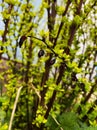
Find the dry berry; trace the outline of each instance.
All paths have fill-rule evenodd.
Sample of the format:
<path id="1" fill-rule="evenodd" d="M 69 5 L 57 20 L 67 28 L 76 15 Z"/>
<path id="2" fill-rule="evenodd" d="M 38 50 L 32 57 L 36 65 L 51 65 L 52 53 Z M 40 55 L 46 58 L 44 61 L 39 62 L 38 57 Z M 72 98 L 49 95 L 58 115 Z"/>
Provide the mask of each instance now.
<path id="1" fill-rule="evenodd" d="M 39 58 L 44 55 L 44 50 L 41 49 L 38 53 L 38 56 Z"/>
<path id="2" fill-rule="evenodd" d="M 56 59 L 54 57 L 52 60 L 51 58 L 50 65 L 53 65 L 55 63 Z"/>
<path id="3" fill-rule="evenodd" d="M 26 36 L 22 36 L 20 39 L 19 44 L 20 49 L 23 43 L 26 39 L 27 37 Z"/>

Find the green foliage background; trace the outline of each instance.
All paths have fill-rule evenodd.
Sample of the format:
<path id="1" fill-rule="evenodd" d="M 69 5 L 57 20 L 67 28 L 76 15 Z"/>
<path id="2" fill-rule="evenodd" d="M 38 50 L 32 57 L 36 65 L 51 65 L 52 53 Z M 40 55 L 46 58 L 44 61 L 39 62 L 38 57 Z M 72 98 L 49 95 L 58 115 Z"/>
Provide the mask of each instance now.
<path id="1" fill-rule="evenodd" d="M 2 16 L 2 20 L 4 27 L 0 31 L 0 88 L 1 95 L 0 98 L 0 130 L 10 130 L 9 126 L 11 115 L 13 109 L 16 96 L 18 91 L 21 86 L 23 87 L 20 94 L 14 115 L 14 118 L 12 122 L 12 130 L 55 130 L 97 130 L 97 98 L 97 74 L 96 70 L 97 62 L 97 2 L 93 0 L 50 0 L 42 0 L 37 10 L 33 0 L 5 0 L 0 2 L 0 8 Z M 19 46 L 20 40 L 22 36 L 26 37 L 20 48 Z M 40 50 L 44 51 L 44 56 L 39 56 Z"/>

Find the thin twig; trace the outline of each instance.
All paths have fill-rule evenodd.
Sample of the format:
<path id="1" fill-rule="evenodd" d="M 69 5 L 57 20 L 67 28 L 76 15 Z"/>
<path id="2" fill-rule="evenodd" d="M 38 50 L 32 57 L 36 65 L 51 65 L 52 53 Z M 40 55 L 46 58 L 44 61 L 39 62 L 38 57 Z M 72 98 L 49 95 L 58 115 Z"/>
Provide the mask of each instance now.
<path id="1" fill-rule="evenodd" d="M 36 39 L 42 42 L 51 50 L 54 55 L 60 59 L 64 60 L 65 62 L 65 58 L 64 57 L 60 57 L 48 44 L 44 41 L 42 41 L 44 40 L 33 36 L 31 37 L 35 39 Z M 32 36 L 27 36 L 30 37 Z"/>
<path id="2" fill-rule="evenodd" d="M 13 121 L 16 108 L 19 97 L 21 90 L 23 87 L 21 86 L 18 90 L 16 98 L 14 103 L 14 107 L 11 115 L 9 126 L 8 130 L 11 130 L 12 126 L 12 123 Z"/>
<path id="3" fill-rule="evenodd" d="M 44 44 L 45 42 L 45 45 L 56 55 L 54 56 L 58 56 L 58 55 L 48 44 L 44 41 L 42 41 L 44 40 L 33 36 L 31 37 L 33 38 L 43 42 Z"/>
<path id="4" fill-rule="evenodd" d="M 60 124 L 57 120 L 57 119 L 52 116 L 51 116 L 56 123 L 60 128 L 60 130 L 64 130 L 63 129 L 60 125 Z"/>

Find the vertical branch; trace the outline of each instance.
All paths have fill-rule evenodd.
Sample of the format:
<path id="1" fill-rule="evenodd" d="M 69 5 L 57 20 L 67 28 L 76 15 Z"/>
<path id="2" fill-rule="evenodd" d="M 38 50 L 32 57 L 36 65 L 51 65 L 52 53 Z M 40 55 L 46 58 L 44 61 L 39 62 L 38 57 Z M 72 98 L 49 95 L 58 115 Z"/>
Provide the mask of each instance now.
<path id="1" fill-rule="evenodd" d="M 47 105 L 47 109 L 45 115 L 44 114 L 45 119 L 47 119 L 49 115 L 49 111 L 50 112 L 56 97 L 57 92 L 58 91 L 54 90 L 52 96 L 49 101 Z M 57 86 L 59 84 L 62 78 L 64 71 L 65 68 L 64 68 L 63 64 L 62 64 L 59 69 L 59 75 L 57 79 L 56 84 Z M 44 124 L 41 124 L 41 126 L 39 130 L 43 130 Z"/>
<path id="2" fill-rule="evenodd" d="M 46 61 L 45 66 L 45 71 L 42 78 L 41 85 L 43 87 L 48 79 L 49 78 L 50 66 L 50 61 L 52 57 L 52 54 L 50 54 L 50 56 L 48 60 Z M 44 88 L 41 92 L 41 105 L 44 106 L 44 101 L 45 93 L 47 92 L 47 88 Z"/>
<path id="3" fill-rule="evenodd" d="M 77 8 L 76 13 L 78 15 L 80 15 L 81 10 L 83 2 L 83 0 L 80 0 L 79 4 Z"/>
<path id="4" fill-rule="evenodd" d="M 48 104 L 47 105 L 47 110 L 45 116 L 46 120 L 47 119 L 50 111 L 52 107 L 56 97 L 57 92 L 58 91 L 54 90 L 53 94 Z M 65 68 L 63 64 L 62 63 L 59 69 L 59 75 L 56 82 L 56 85 L 60 84 L 60 83 L 62 79 L 62 77 L 64 73 Z"/>
<path id="5" fill-rule="evenodd" d="M 18 43 L 18 39 L 16 39 L 16 45 L 14 51 L 14 59 L 16 59 L 17 55 L 17 51 Z M 14 17 L 15 23 L 14 21 L 14 26 L 16 26 L 17 21 L 18 23 L 18 19 L 17 15 L 15 19 Z M 14 37 L 16 37 L 16 34 L 14 32 Z M 18 7 L 17 10 L 18 12 Z M 19 29 L 19 31 L 20 31 L 20 30 Z M 18 36 L 19 38 L 19 35 Z"/>
<path id="6" fill-rule="evenodd" d="M 48 19 L 48 26 L 49 32 L 51 30 L 50 19 L 51 19 L 50 10 L 50 0 L 48 0 L 48 2 L 49 8 L 47 9 Z"/>
<path id="7" fill-rule="evenodd" d="M 52 2 L 52 12 L 51 13 L 52 20 L 51 20 L 52 21 L 52 24 L 54 26 L 55 23 L 55 17 L 56 17 L 56 0 L 55 0 Z M 54 27 L 53 28 L 54 28 Z"/>
<path id="8" fill-rule="evenodd" d="M 26 67 L 25 78 L 24 80 L 26 84 L 25 87 L 26 91 L 26 95 L 28 95 L 28 89 L 29 75 L 29 71 L 31 62 L 30 58 L 31 60 L 32 54 L 32 41 L 30 39 L 30 43 L 28 51 L 28 58 L 27 56 L 28 59 Z M 26 105 L 27 113 L 26 111 L 27 120 L 27 124 L 28 130 L 30 130 L 30 126 L 29 115 L 29 111 L 28 98 L 26 98 Z"/>
<path id="9" fill-rule="evenodd" d="M 2 40 L 3 45 L 6 40 L 6 36 L 8 31 L 8 26 L 10 19 L 4 19 L 5 27 L 4 34 L 3 32 L 2 39 Z M 12 10 L 13 6 L 13 5 L 10 4 L 8 8 L 8 13 L 10 14 Z M 2 44 L 1 48 L 0 57 L 1 60 L 1 57 L 3 53 L 4 52 L 2 52 L 4 48 Z"/>
<path id="10" fill-rule="evenodd" d="M 48 28 L 50 33 L 51 33 L 54 28 L 56 13 L 55 9 L 56 5 L 56 0 L 55 0 L 52 2 L 49 0 L 48 1 L 49 8 L 47 9 L 48 19 Z M 50 62 L 53 55 L 54 54 L 49 53 L 51 54 L 47 54 L 49 55 L 49 59 L 46 61 L 45 66 L 45 71 L 42 78 L 41 85 L 42 86 L 44 86 L 49 77 L 50 67 Z M 44 106 L 44 101 L 45 93 L 47 92 L 47 88 L 44 88 L 41 92 L 41 105 Z M 53 41 L 53 39 L 51 35 L 49 37 L 49 39 L 52 43 Z"/>
<path id="11" fill-rule="evenodd" d="M 50 6 L 51 4 L 51 10 L 50 7 L 47 9 L 48 15 L 48 28 L 50 32 L 51 34 L 51 32 L 54 27 L 56 14 L 55 8 L 56 4 L 56 0 L 53 1 L 55 2 L 51 3 L 50 0 L 48 0 L 48 5 Z M 46 82 L 48 80 L 50 68 L 50 61 L 52 57 L 52 54 L 50 54 L 50 56 L 48 60 L 46 61 L 45 66 L 45 73 L 43 74 L 42 83 L 41 81 L 41 86 L 43 86 Z M 41 97 L 42 101 L 41 99 L 41 105 L 43 105 L 44 101 L 45 94 L 47 90 L 47 88 L 44 88 L 42 92 L 41 93 Z M 54 41 L 53 48 L 56 44 L 56 42 L 62 27 L 64 23 L 62 22 L 61 21 L 61 25 L 60 25 L 56 39 Z M 66 8 L 63 14 L 63 16 L 65 16 L 67 12 L 69 6 L 71 2 L 69 1 L 71 0 L 68 0 Z M 53 40 L 51 36 L 49 36 L 50 41 L 53 42 Z"/>
<path id="12" fill-rule="evenodd" d="M 54 46 L 55 46 L 60 33 L 62 28 L 64 24 L 64 23 L 65 22 L 61 21 L 58 31 L 57 35 L 54 41 Z M 65 16 L 71 3 L 71 0 L 67 0 L 69 1 L 67 2 L 65 10 L 62 16 L 63 18 Z"/>
<path id="13" fill-rule="evenodd" d="M 70 27 L 69 34 L 70 34 L 69 39 L 67 44 L 68 46 L 66 50 L 66 54 L 69 54 L 70 49 L 69 48 L 71 45 L 74 38 L 75 32 L 76 34 L 77 27 L 76 23 L 73 23 L 73 21 Z M 80 0 L 80 2 L 76 9 L 75 15 L 80 15 L 82 5 L 83 1 L 84 0 Z"/>
<path id="14" fill-rule="evenodd" d="M 54 90 L 53 94 L 48 104 L 47 105 L 48 108 L 47 109 L 45 116 L 45 118 L 47 118 L 52 107 L 56 97 L 57 92 L 58 91 Z M 76 31 L 76 25 L 74 24 L 71 25 L 70 33 L 70 37 L 68 41 L 68 45 L 71 46 L 74 36 L 74 35 Z M 62 66 L 59 67 L 59 75 L 57 79 L 56 84 L 57 85 L 61 82 L 63 74 L 64 74 L 65 68 L 64 63 L 60 65 Z M 70 1 L 68 1 L 67 6 L 67 10 L 70 4 Z M 79 10 L 81 10 L 81 7 L 80 9 L 82 2 L 80 2 L 79 6 Z M 69 51 L 66 53 L 69 54 Z M 61 27 L 63 24 L 62 22 Z M 61 28 L 60 26 L 59 30 Z M 66 11 L 65 14 L 67 11 L 66 9 Z M 57 35 L 59 35 L 58 33 Z M 59 31 L 60 33 L 60 30 Z"/>

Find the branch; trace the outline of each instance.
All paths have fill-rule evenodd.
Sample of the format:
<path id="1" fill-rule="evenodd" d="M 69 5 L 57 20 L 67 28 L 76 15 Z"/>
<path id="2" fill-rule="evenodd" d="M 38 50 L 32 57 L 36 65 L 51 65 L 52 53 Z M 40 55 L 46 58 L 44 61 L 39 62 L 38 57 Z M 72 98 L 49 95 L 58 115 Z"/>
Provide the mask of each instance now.
<path id="1" fill-rule="evenodd" d="M 4 33 L 2 37 L 2 42 L 4 45 L 4 43 L 6 39 L 6 35 L 8 31 L 8 27 L 9 21 L 11 19 L 4 19 L 5 27 Z M 14 6 L 10 4 L 8 8 L 8 13 L 10 14 L 13 7 Z M 2 52 L 4 47 L 3 46 L 2 44 L 1 48 L 0 57 L 1 60 L 1 57 L 3 53 L 4 52 Z"/>
<path id="2" fill-rule="evenodd" d="M 68 44 L 67 44 L 69 47 L 67 47 L 66 52 L 66 54 L 69 54 L 70 49 L 68 48 L 70 47 L 74 38 L 74 36 L 78 27 L 77 27 L 76 23 L 73 23 L 73 21 L 70 27 L 70 33 L 69 31 L 70 35 L 69 40 L 68 39 Z M 81 8 L 82 6 L 83 0 L 80 0 L 80 2 L 77 8 L 77 12 L 76 10 L 75 15 L 80 15 Z"/>
<path id="3" fill-rule="evenodd" d="M 68 67 L 65 62 L 65 58 L 64 57 L 60 57 L 48 44 L 42 39 L 32 36 L 33 39 L 34 38 L 42 42 L 51 50 L 54 55 L 63 61 L 62 66 L 64 63 L 64 65 L 67 69 Z M 27 36 L 30 37 L 31 37 L 31 36 Z"/>
<path id="4" fill-rule="evenodd" d="M 31 82 L 31 87 L 35 92 L 39 99 L 39 104 L 41 100 L 41 96 L 39 92 Z"/>
<path id="5" fill-rule="evenodd" d="M 82 118 L 82 121 L 86 122 L 87 120 L 88 118 L 89 120 L 88 114 L 91 114 L 94 110 L 95 105 L 97 105 L 97 100 L 96 99 L 93 103 L 93 106 L 90 107 L 87 112 Z M 95 117 L 96 119 L 97 117 L 97 116 Z M 88 123 L 89 123 L 89 122 L 88 121 Z"/>
<path id="6" fill-rule="evenodd" d="M 77 110 L 78 114 L 82 114 L 80 113 L 82 112 L 81 105 L 85 105 L 86 103 L 86 101 L 87 103 L 93 93 L 96 87 L 97 81 L 97 80 L 96 80 L 94 85 L 92 87 L 90 91 L 84 98 L 84 100 L 82 100 L 80 104 L 81 104 L 78 108 Z"/>
<path id="7" fill-rule="evenodd" d="M 80 0 L 79 6 L 77 8 L 76 14 L 79 15 L 81 11 L 83 0 Z"/>
<path id="8" fill-rule="evenodd" d="M 62 59 L 65 63 L 65 61 L 64 57 L 60 57 L 48 44 L 42 39 L 32 36 L 33 39 L 34 38 L 38 40 L 43 42 L 47 47 L 48 48 L 51 50 L 54 55 L 60 59 Z M 31 37 L 31 36 L 27 36 L 30 37 Z"/>
<path id="9" fill-rule="evenodd" d="M 20 87 L 18 90 L 16 98 L 14 103 L 14 107 L 11 115 L 9 126 L 8 130 L 11 130 L 12 126 L 12 123 L 13 121 L 16 108 L 19 97 L 21 90 L 23 87 Z"/>
<path id="10" fill-rule="evenodd" d="M 64 25 L 64 22 L 62 20 L 61 23 L 59 27 L 57 35 L 55 39 L 53 47 L 54 46 L 55 46 L 58 38 L 63 25 Z M 70 3 L 71 5 L 71 0 L 68 0 L 65 11 L 64 12 L 62 16 L 63 18 L 65 16 L 68 10 Z"/>
<path id="11" fill-rule="evenodd" d="M 57 121 L 55 117 L 51 116 L 55 122 L 60 128 L 60 130 L 63 130 L 63 128 L 62 128 L 60 123 Z"/>
<path id="12" fill-rule="evenodd" d="M 42 39 L 32 36 L 32 38 L 34 38 L 40 41 L 44 42 L 48 49 L 49 48 L 53 53 L 54 54 L 56 55 L 54 56 L 58 56 L 58 55 L 47 43 Z"/>
<path id="13" fill-rule="evenodd" d="M 46 112 L 45 117 L 47 119 L 50 111 L 52 107 L 56 97 L 57 92 L 58 91 L 54 90 L 53 94 L 48 104 L 47 105 L 48 108 Z M 59 69 L 59 75 L 57 79 L 56 84 L 57 86 L 61 81 L 62 77 L 64 73 L 65 68 L 63 64 L 62 63 Z"/>
<path id="14" fill-rule="evenodd" d="M 29 73 L 31 61 L 29 59 L 27 62 L 25 75 L 25 79 L 24 80 L 26 84 L 25 86 L 26 88 L 26 95 L 28 95 L 28 87 L 29 77 Z M 26 110 L 27 121 L 27 125 L 28 129 L 30 129 L 29 118 L 29 105 L 28 100 L 30 99 L 26 98 L 26 106 L 27 112 Z M 32 44 L 30 44 L 30 45 L 28 49 L 28 57 L 26 58 L 31 59 L 32 55 Z M 32 43 L 32 41 L 30 39 L 30 43 Z"/>
<path id="15" fill-rule="evenodd" d="M 48 17 L 48 28 L 50 32 L 51 30 L 50 19 L 51 19 L 50 8 L 50 0 L 48 0 L 48 2 L 49 8 L 47 9 Z"/>
<path id="16" fill-rule="evenodd" d="M 56 14 L 56 0 L 54 0 L 52 3 L 52 7 L 51 18 L 52 16 L 51 22 L 53 29 L 54 27 Z"/>

